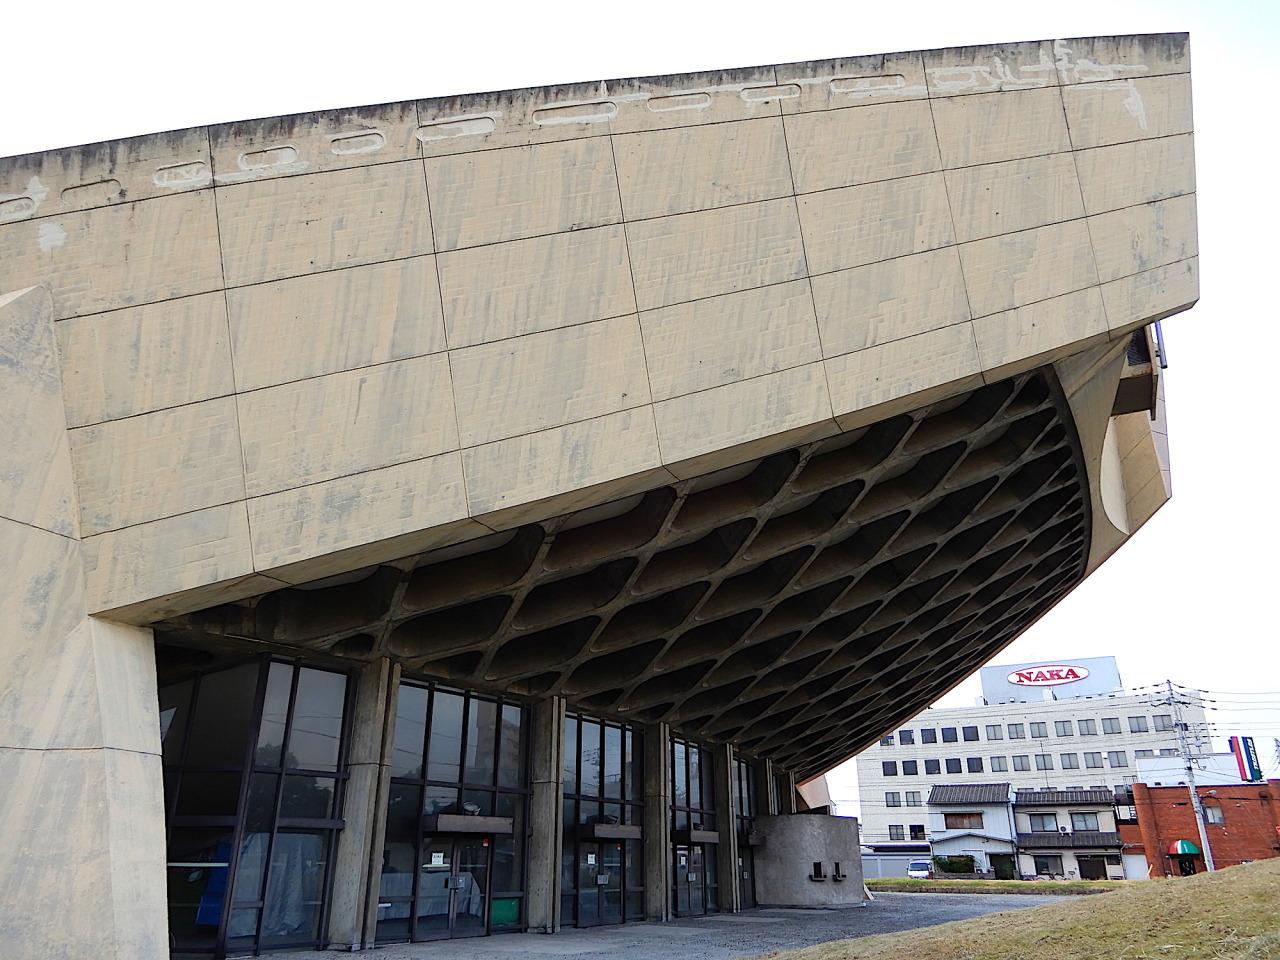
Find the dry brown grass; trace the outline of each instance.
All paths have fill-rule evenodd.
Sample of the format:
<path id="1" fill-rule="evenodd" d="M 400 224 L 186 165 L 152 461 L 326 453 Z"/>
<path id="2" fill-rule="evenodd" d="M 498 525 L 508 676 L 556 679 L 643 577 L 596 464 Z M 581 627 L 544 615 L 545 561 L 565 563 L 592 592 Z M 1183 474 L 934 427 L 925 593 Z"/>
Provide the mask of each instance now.
<path id="1" fill-rule="evenodd" d="M 1107 893 L 905 932 L 830 943 L 795 951 L 771 954 L 779 960 L 1193 960 L 1280 960 L 1280 858 L 1186 878 L 1150 880 Z"/>

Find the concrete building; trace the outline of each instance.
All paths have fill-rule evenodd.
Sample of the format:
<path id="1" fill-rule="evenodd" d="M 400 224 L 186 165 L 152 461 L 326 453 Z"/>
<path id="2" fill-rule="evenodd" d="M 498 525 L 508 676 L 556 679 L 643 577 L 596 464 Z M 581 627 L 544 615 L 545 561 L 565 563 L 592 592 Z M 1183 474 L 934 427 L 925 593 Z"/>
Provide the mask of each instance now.
<path id="1" fill-rule="evenodd" d="M 860 754 L 856 762 L 861 808 L 862 843 L 883 852 L 899 849 L 919 851 L 929 826 L 923 804 L 936 786 L 1007 781 L 1014 790 L 1054 790 L 1125 791 L 1138 778 L 1138 764 L 1149 758 L 1182 757 L 1176 718 L 1180 715 L 1197 752 L 1208 750 L 1203 706 L 1194 700 L 1172 706 L 1159 696 L 1124 695 L 1114 657 L 1074 659 L 1057 664 L 1007 664 L 982 668 L 983 706 L 925 710 Z M 1085 678 L 1038 684 L 1011 684 L 1007 678 L 1053 666 L 1083 671 Z"/>
<path id="2" fill-rule="evenodd" d="M 137 960 L 469 936 L 732 910 L 753 902 L 859 898 L 853 821 L 793 812 L 797 790 L 909 718 L 1017 636 L 1133 535 L 1170 494 L 1159 368 L 1150 327 L 1198 298 L 1188 38 L 1167 35 L 1038 41 L 461 96 L 226 124 L 0 160 L 0 570 L 0 933 L 8 957 Z"/>

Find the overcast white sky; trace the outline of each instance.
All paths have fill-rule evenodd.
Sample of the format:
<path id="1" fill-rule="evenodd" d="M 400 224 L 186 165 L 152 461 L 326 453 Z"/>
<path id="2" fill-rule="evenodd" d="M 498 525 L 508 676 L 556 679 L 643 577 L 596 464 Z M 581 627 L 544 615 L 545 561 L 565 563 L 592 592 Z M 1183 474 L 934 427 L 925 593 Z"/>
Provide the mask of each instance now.
<path id="1" fill-rule="evenodd" d="M 1169 679 L 1208 690 L 1251 694 L 1214 718 L 1229 732 L 1253 734 L 1274 775 L 1280 724 L 1280 653 L 1274 609 L 1280 527 L 1269 491 L 1277 476 L 1273 374 L 1280 340 L 1275 320 L 1277 153 L 1275 80 L 1280 64 L 1280 5 L 1273 0 L 1110 0 L 875 3 L 653 0 L 644 4 L 585 2 L 411 4 L 368 0 L 345 4 L 124 2 L 10 5 L 0 31 L 0 156 L 225 121 L 458 93 L 980 43 L 1079 36 L 1190 31 L 1192 40 L 1202 284 L 1200 306 L 1163 324 L 1171 363 L 1166 379 L 1175 498 L 1111 560 L 1000 657 L 999 663 L 1115 654 L 1127 686 Z M 978 690 L 975 677 L 942 702 L 969 704 Z"/>

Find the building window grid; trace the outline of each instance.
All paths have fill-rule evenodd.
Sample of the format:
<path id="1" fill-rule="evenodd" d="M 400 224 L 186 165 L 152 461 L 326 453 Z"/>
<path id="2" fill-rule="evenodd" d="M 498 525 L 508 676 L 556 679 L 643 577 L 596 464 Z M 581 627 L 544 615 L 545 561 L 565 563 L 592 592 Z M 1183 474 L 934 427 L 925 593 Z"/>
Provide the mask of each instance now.
<path id="1" fill-rule="evenodd" d="M 940 775 L 941 771 L 941 761 L 937 759 L 927 759 L 924 761 L 925 767 L 925 774 L 931 776 Z"/>
<path id="2" fill-rule="evenodd" d="M 902 774 L 905 776 L 913 776 L 918 775 L 918 762 L 914 760 L 904 760 L 902 763 Z"/>
<path id="3" fill-rule="evenodd" d="M 960 758 L 947 758 L 945 761 L 946 770 L 948 774 L 958 774 L 962 772 L 962 764 Z"/>
<path id="4" fill-rule="evenodd" d="M 957 728 L 953 727 L 941 727 L 942 737 L 942 741 L 946 743 L 958 742 L 958 733 Z"/>
<path id="5" fill-rule="evenodd" d="M 922 805 L 922 795 L 920 791 L 907 791 L 905 794 L 905 805 L 909 807 L 918 807 Z"/>
<path id="6" fill-rule="evenodd" d="M 979 757 L 966 758 L 966 764 L 967 772 L 972 773 L 984 773 L 983 759 Z"/>
<path id="7" fill-rule="evenodd" d="M 1170 732 L 1174 730 L 1174 727 L 1172 715 L 1154 715 L 1153 720 L 1154 730 L 1157 732 Z"/>
<path id="8" fill-rule="evenodd" d="M 1074 735 L 1072 720 L 1060 720 L 1055 722 L 1055 735 L 1059 737 L 1069 737 Z"/>
<path id="9" fill-rule="evenodd" d="M 1025 739 L 1025 726 L 1022 724 L 1014 724 L 1012 723 L 1007 725 L 1008 739 Z"/>
<path id="10" fill-rule="evenodd" d="M 1102 728 L 1103 734 L 1111 735 L 1122 733 L 1121 723 L 1118 717 L 1102 718 Z"/>
<path id="11" fill-rule="evenodd" d="M 936 729 L 930 728 L 922 728 L 920 731 L 920 740 L 922 744 L 930 744 L 938 742 Z"/>
<path id="12" fill-rule="evenodd" d="M 1037 754 L 1035 757 L 1035 765 L 1037 770 L 1054 770 L 1052 755 L 1047 754 Z"/>
<path id="13" fill-rule="evenodd" d="M 1130 733 L 1148 733 L 1148 722 L 1146 716 L 1129 716 L 1128 721 L 1129 729 Z"/>
<path id="14" fill-rule="evenodd" d="M 885 792 L 885 805 L 888 807 L 898 807 L 902 805 L 901 800 L 901 794 L 898 792 Z"/>
<path id="15" fill-rule="evenodd" d="M 1097 735 L 1097 731 L 1096 720 L 1087 718 L 1077 721 L 1078 732 L 1080 736 L 1093 736 Z"/>
<path id="16" fill-rule="evenodd" d="M 1077 754 L 1073 753 L 1064 753 L 1060 755 L 1061 767 L 1065 770 L 1070 770 L 1079 769 L 1080 764 Z"/>
<path id="17" fill-rule="evenodd" d="M 514 822 L 513 835 L 493 839 L 490 900 L 513 899 L 518 901 L 515 919 L 505 928 L 523 928 L 524 862 L 529 787 L 525 744 L 527 736 L 527 708 L 513 701 L 435 684 L 405 681 L 400 684 L 393 748 L 393 763 L 389 801 L 392 806 L 407 804 L 410 813 L 397 830 L 389 814 L 383 859 L 391 857 L 391 844 L 422 845 L 420 815 L 462 810 L 462 804 L 475 804 L 483 815 L 510 816 Z M 412 930 L 401 930 L 399 922 L 379 920 L 376 938 L 379 942 L 400 942 L 413 939 Z M 412 896 L 404 897 L 383 890 L 379 903 L 418 902 L 421 871 L 415 869 Z M 446 724 L 459 730 L 456 739 L 449 734 L 433 739 L 433 726 Z M 487 721 L 493 726 L 483 747 L 478 735 Z M 447 740 L 449 753 L 442 758 L 441 747 Z M 480 711 L 493 714 L 485 720 Z M 420 849 L 414 856 L 421 862 Z"/>
<path id="18" fill-rule="evenodd" d="M 889 839 L 900 841 L 906 839 L 905 832 L 905 825 L 899 824 L 890 824 L 888 828 L 889 832 Z"/>
<path id="19" fill-rule="evenodd" d="M 986 738 L 989 740 L 1003 740 L 1003 728 L 997 724 L 994 724 L 985 726 Z"/>
<path id="20" fill-rule="evenodd" d="M 898 741 L 900 745 L 910 745 L 914 744 L 914 732 L 910 729 L 903 729 L 898 731 Z"/>
<path id="21" fill-rule="evenodd" d="M 1029 755 L 1017 755 L 1012 758 L 1014 771 L 1023 772 L 1030 770 L 1030 759 Z"/>
<path id="22" fill-rule="evenodd" d="M 1048 735 L 1046 722 L 1032 722 L 1030 725 L 1030 736 L 1033 738 L 1046 738 Z"/>
<path id="23" fill-rule="evenodd" d="M 990 763 L 992 772 L 1008 772 L 1008 759 L 1004 756 L 994 756 L 990 758 Z"/>

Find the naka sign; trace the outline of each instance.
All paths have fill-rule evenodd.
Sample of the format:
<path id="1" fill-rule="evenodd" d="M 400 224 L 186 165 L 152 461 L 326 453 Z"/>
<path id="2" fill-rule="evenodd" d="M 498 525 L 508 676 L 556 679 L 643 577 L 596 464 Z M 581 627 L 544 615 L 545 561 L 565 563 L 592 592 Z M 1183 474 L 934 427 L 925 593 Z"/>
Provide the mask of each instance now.
<path id="1" fill-rule="evenodd" d="M 1006 679 L 1010 684 L 1025 686 L 1050 686 L 1077 681 L 1089 677 L 1089 670 L 1081 666 L 1054 664 L 1034 666 L 1018 670 L 1008 674 Z"/>

